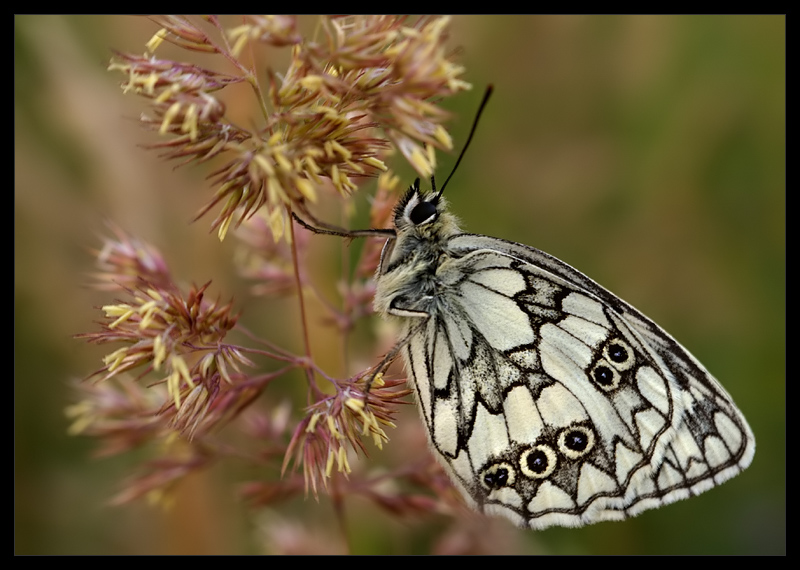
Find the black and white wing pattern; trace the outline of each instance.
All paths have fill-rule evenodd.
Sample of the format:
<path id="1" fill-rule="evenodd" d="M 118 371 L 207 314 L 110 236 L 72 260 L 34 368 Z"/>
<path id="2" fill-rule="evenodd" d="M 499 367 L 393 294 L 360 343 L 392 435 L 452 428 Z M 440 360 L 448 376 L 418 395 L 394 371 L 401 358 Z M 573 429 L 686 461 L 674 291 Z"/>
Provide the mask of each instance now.
<path id="1" fill-rule="evenodd" d="M 705 491 L 745 470 L 754 455 L 755 441 L 748 424 L 725 390 L 685 348 L 644 315 L 570 266 L 534 248 L 485 236 L 460 233 L 439 204 L 433 216 L 419 204 L 430 204 L 418 192 L 402 201 L 396 213 L 398 237 L 387 244 L 379 271 L 376 309 L 404 320 L 406 337 L 402 350 L 433 450 L 469 503 L 480 512 L 503 515 L 519 525 L 539 529 L 555 525 L 576 526 L 625 518 Z"/>

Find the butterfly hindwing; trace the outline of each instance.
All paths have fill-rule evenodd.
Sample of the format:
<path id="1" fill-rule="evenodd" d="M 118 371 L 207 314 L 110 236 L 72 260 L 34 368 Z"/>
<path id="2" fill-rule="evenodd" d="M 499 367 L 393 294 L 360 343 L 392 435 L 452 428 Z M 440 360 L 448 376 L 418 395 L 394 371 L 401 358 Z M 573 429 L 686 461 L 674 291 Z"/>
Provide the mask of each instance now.
<path id="1" fill-rule="evenodd" d="M 427 310 L 430 315 L 424 328 L 411 339 L 404 352 L 433 447 L 461 490 L 478 510 L 507 516 L 520 525 L 541 528 L 553 525 L 574 526 L 605 520 L 616 520 L 698 493 L 735 475 L 749 463 L 755 447 L 748 426 L 724 390 L 684 348 L 646 317 L 574 269 L 533 248 L 489 237 L 457 234 L 446 245 L 452 255 L 437 271 L 438 290 Z"/>

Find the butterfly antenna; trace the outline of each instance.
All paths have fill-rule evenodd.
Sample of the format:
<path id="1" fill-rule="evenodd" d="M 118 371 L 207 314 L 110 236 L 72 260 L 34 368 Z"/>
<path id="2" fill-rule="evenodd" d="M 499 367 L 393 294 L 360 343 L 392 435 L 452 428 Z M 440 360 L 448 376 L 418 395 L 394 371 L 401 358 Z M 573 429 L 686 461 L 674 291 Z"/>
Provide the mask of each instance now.
<path id="1" fill-rule="evenodd" d="M 487 88 L 474 120 L 471 130 L 459 156 L 450 174 L 443 184 L 436 197 L 436 201 L 441 196 L 446 186 L 458 167 L 465 153 L 469 146 L 477 127 L 478 122 L 487 103 L 493 91 L 493 85 L 489 84 Z"/>

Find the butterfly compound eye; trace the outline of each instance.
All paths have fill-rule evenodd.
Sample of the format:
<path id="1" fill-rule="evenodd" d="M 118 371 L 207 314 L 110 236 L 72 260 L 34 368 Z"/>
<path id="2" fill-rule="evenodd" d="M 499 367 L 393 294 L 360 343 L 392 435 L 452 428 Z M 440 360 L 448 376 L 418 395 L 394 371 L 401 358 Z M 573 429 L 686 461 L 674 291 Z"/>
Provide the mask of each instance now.
<path id="1" fill-rule="evenodd" d="M 437 208 L 435 204 L 431 202 L 421 202 L 412 209 L 409 215 L 409 218 L 414 225 L 420 225 L 434 216 L 437 212 Z"/>

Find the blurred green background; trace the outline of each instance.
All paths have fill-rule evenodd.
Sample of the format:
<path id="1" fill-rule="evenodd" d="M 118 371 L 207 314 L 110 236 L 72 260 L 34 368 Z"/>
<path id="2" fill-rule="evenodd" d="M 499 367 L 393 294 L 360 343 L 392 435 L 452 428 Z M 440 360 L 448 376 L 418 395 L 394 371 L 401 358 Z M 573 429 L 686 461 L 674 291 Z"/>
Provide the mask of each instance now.
<path id="1" fill-rule="evenodd" d="M 449 126 L 457 148 L 462 145 L 486 84 L 493 83 L 496 90 L 468 154 L 448 188 L 449 201 L 468 231 L 505 238 L 541 248 L 579 269 L 645 312 L 691 350 L 727 388 L 750 422 L 757 439 L 757 453 L 750 469 L 717 489 L 626 522 L 535 532 L 517 531 L 499 520 L 485 522 L 497 553 L 785 554 L 785 123 L 785 16 L 470 16 L 453 18 L 451 41 L 474 89 L 444 103 L 456 116 Z M 21 554 L 268 553 L 271 535 L 299 528 L 281 509 L 254 514 L 237 503 L 230 470 L 220 466 L 187 482 L 175 508 L 165 513 L 141 504 L 113 508 L 106 504 L 139 457 L 130 456 L 98 461 L 90 458 L 93 442 L 67 436 L 63 410 L 74 398 L 68 383 L 98 368 L 103 351 L 74 340 L 71 335 L 92 329 L 102 298 L 84 287 L 92 267 L 86 247 L 96 246 L 108 218 L 162 249 L 179 279 L 202 283 L 211 278 L 224 299 L 234 294 L 245 309 L 258 307 L 229 269 L 233 245 L 207 233 L 210 218 L 188 222 L 210 195 L 204 168 L 174 168 L 136 145 L 149 140 L 133 121 L 142 108 L 118 89 L 119 76 L 105 72 L 111 49 L 140 53 L 156 26 L 145 18 L 85 16 L 20 16 L 15 18 L 15 440 L 15 552 Z M 408 553 L 433 550 L 430 538 L 447 528 L 447 518 L 422 517 L 398 523 L 366 504 L 353 506 L 349 523 L 355 552 Z M 304 511 L 306 530 L 334 524 L 329 501 L 288 504 L 287 513 Z M 317 540 L 320 551 L 336 551 L 336 530 L 328 528 L 329 537 Z M 439 179 L 449 172 L 455 156 L 440 155 Z M 399 168 L 405 179 L 414 178 L 410 168 Z M 416 421 L 409 405 L 408 422 Z"/>

